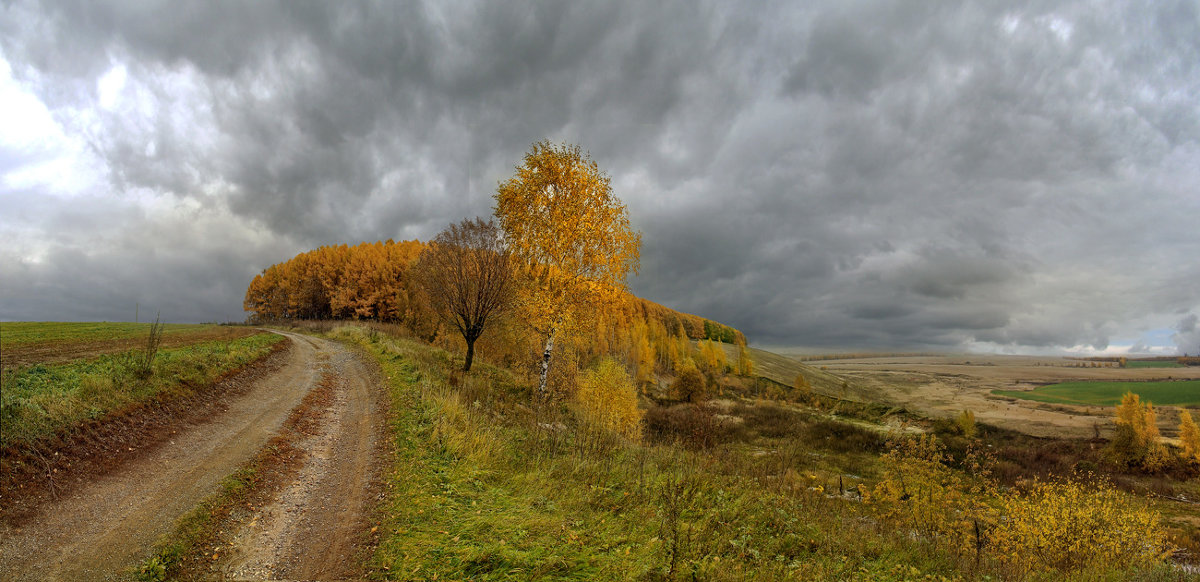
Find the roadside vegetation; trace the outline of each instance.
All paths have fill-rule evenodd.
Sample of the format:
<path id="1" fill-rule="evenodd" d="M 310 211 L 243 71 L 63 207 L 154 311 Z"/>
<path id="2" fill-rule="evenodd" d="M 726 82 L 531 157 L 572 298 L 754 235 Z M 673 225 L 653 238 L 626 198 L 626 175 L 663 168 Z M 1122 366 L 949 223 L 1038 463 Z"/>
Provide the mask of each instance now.
<path id="1" fill-rule="evenodd" d="M 1121 491 L 1099 476 L 1080 472 L 1047 479 L 1000 480 L 990 472 L 999 463 L 982 440 L 967 438 L 970 417 L 908 430 L 888 429 L 903 413 L 864 406 L 818 399 L 805 403 L 742 398 L 740 394 L 694 403 L 642 399 L 641 437 L 627 430 L 626 414 L 598 415 L 588 404 L 588 388 L 550 400 L 537 399 L 537 379 L 478 361 L 472 374 L 460 373 L 462 357 L 418 341 L 357 327 L 334 327 L 332 336 L 364 345 L 380 362 L 392 394 L 396 456 L 388 481 L 383 537 L 370 566 L 384 579 L 841 580 L 1174 580 L 1180 577 L 1167 560 L 1176 544 L 1155 505 Z M 613 361 L 600 360 L 580 373 L 579 386 L 614 375 Z"/>

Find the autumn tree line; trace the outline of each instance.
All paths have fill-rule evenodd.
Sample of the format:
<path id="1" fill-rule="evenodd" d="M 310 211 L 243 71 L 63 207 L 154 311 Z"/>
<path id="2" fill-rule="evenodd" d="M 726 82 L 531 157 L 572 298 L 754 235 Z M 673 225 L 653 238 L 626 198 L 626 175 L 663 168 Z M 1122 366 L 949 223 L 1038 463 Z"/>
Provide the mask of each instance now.
<path id="1" fill-rule="evenodd" d="M 494 220 L 468 219 L 449 226 L 430 241 L 391 241 L 321 247 L 265 269 L 248 285 L 244 305 L 253 321 L 320 319 L 364 320 L 398 324 L 421 339 L 464 352 L 464 370 L 469 370 L 477 346 L 494 363 L 516 369 L 526 366 L 543 394 L 552 382 L 573 389 L 579 382 L 581 370 L 606 357 L 618 361 L 632 383 L 643 388 L 662 376 L 673 377 L 696 370 L 710 377 L 726 372 L 749 374 L 751 365 L 742 332 L 717 322 L 677 311 L 632 295 L 624 285 L 628 273 L 636 272 L 641 235 L 630 228 L 625 206 L 612 195 L 609 180 L 578 147 L 538 142 L 526 156 L 513 178 L 498 185 Z M 717 342 L 738 345 L 741 357 L 728 363 Z M 612 376 L 611 365 L 602 371 Z"/>

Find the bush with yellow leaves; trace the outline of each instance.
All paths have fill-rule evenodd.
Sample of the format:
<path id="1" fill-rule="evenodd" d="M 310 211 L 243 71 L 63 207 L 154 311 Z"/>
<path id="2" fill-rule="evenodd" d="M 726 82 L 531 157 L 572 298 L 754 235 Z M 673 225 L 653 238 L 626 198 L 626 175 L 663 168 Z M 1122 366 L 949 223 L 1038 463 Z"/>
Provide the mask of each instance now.
<path id="1" fill-rule="evenodd" d="M 999 497 L 1000 526 L 991 533 L 992 554 L 1014 578 L 1020 579 L 1039 572 L 1111 571 L 1146 566 L 1161 562 L 1168 551 L 1165 532 L 1160 522 L 1160 515 L 1142 503 L 1103 484 L 1086 484 L 1076 478 L 1056 483 L 1038 482 L 1024 495 L 1010 494 Z"/>
<path id="2" fill-rule="evenodd" d="M 1106 455 L 1111 463 L 1121 468 L 1135 468 L 1150 472 L 1157 471 L 1168 463 L 1169 457 L 1166 449 L 1160 441 L 1160 434 L 1157 424 L 1157 415 L 1152 403 L 1143 403 L 1137 394 L 1126 392 L 1115 411 L 1116 430 L 1106 449 Z"/>
<path id="3" fill-rule="evenodd" d="M 888 522 L 909 534 L 946 549 L 978 565 L 982 559 L 993 563 L 1009 578 L 1018 580 L 1045 573 L 1112 572 L 1162 563 L 1169 549 L 1159 514 L 1134 497 L 1104 484 L 1087 484 L 1079 479 L 1051 483 L 1037 482 L 1026 492 L 1000 491 L 989 478 L 987 457 L 971 449 L 962 461 L 965 471 L 954 470 L 946 464 L 954 461 L 933 435 L 895 440 L 890 451 L 881 457 L 883 473 L 873 491 L 863 497 Z"/>
<path id="4" fill-rule="evenodd" d="M 935 543 L 944 544 L 956 551 L 968 551 L 978 547 L 979 525 L 985 515 L 984 492 L 986 484 L 982 482 L 973 482 L 971 477 L 962 472 L 953 470 L 944 463 L 949 459 L 942 444 L 932 434 L 924 434 L 914 438 L 904 438 L 893 442 L 890 451 L 881 457 L 883 473 L 870 498 L 880 509 L 885 518 Z"/>
<path id="5" fill-rule="evenodd" d="M 1200 428 L 1198 428 L 1189 411 L 1182 409 L 1180 413 L 1179 438 L 1182 448 L 1182 455 L 1185 462 L 1200 463 Z"/>
<path id="6" fill-rule="evenodd" d="M 633 381 L 622 365 L 610 358 L 604 358 L 594 366 L 581 374 L 577 382 L 576 400 L 583 415 L 589 422 L 609 432 L 631 440 L 640 440 L 642 433 L 642 420 L 644 413 L 637 405 L 637 391 Z"/>

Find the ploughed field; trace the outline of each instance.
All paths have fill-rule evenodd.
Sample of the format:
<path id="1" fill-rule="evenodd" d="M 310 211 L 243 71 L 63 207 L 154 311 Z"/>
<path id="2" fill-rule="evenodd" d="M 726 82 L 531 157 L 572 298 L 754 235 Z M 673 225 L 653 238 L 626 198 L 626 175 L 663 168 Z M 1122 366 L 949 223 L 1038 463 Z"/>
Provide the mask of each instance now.
<path id="1" fill-rule="evenodd" d="M 0 322 L 0 368 L 7 369 L 38 364 L 48 364 L 95 357 L 144 347 L 151 323 L 111 322 Z M 163 324 L 162 348 L 180 347 L 208 341 L 232 341 L 255 334 L 256 330 L 248 328 L 203 324 Z"/>
<path id="2" fill-rule="evenodd" d="M 1200 406 L 1200 367 L 1082 367 L 1091 363 L 1052 357 L 973 355 L 859 357 L 808 361 L 803 364 L 844 377 L 849 383 L 849 394 L 898 405 L 933 416 L 950 417 L 968 409 L 975 413 L 977 421 L 1037 436 L 1087 438 L 1097 434 L 1107 435 L 1112 425 L 1113 405 L 1127 389 L 1163 408 L 1158 417 L 1163 435 L 1174 436 L 1179 417 L 1173 406 Z"/>

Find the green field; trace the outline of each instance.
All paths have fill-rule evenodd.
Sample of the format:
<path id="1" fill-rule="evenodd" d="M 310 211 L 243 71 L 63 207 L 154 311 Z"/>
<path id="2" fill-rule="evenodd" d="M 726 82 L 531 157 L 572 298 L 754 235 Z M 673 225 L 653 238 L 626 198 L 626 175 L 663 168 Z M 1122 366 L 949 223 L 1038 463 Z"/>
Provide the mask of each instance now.
<path id="1" fill-rule="evenodd" d="M 1092 406 L 1116 406 L 1127 391 L 1140 395 L 1142 401 L 1149 401 L 1156 405 L 1187 406 L 1200 406 L 1200 380 L 1136 382 L 1115 382 L 1093 381 L 1069 382 L 1039 387 L 1031 391 L 1005 390 L 995 390 L 992 394 L 1042 402 Z"/>
<path id="2" fill-rule="evenodd" d="M 0 349 L 32 344 L 60 342 L 77 342 L 100 341 L 145 337 L 149 330 L 151 323 L 113 322 L 0 322 Z M 217 326 L 211 325 L 189 324 L 164 324 L 164 333 L 169 334 L 184 331 L 197 331 Z"/>
<path id="3" fill-rule="evenodd" d="M 1126 368 L 1177 368 L 1184 367 L 1175 361 L 1161 360 L 1156 360 L 1152 361 L 1127 361 Z"/>

